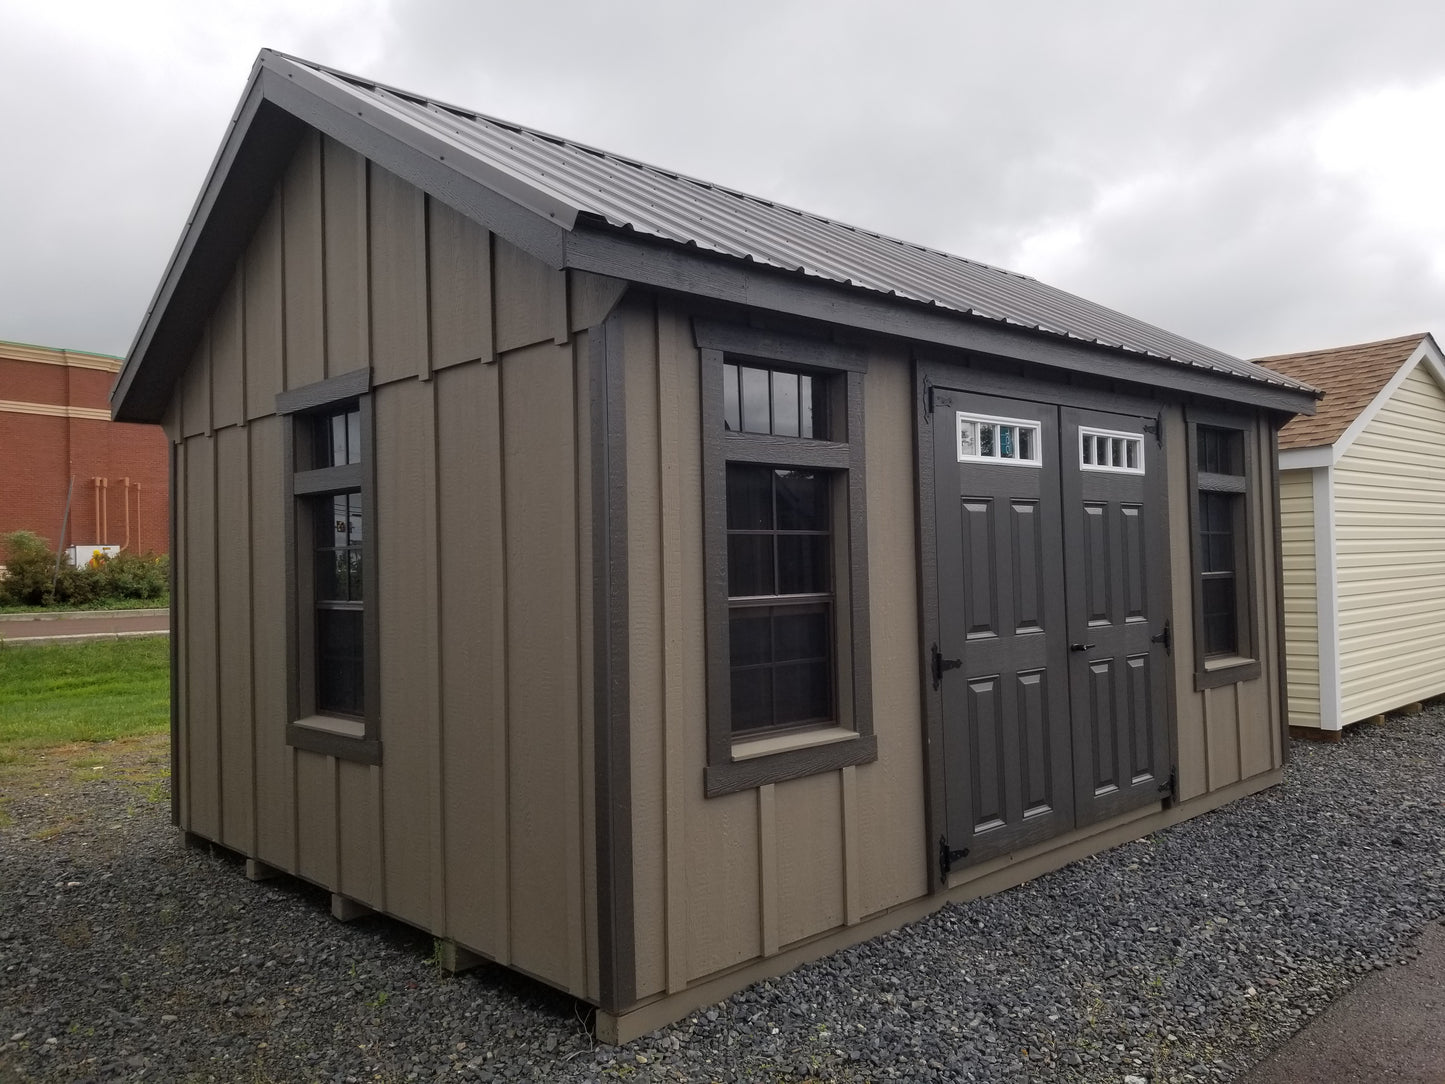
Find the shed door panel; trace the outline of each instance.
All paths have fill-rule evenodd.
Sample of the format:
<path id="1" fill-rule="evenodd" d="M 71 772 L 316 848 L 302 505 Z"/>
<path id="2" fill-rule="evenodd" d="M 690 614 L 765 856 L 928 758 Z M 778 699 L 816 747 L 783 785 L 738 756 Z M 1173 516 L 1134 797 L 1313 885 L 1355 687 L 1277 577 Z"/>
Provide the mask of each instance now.
<path id="1" fill-rule="evenodd" d="M 1167 616 L 1162 450 L 1139 418 L 934 388 L 934 467 L 940 640 L 935 681 L 941 698 L 947 846 L 973 863 L 1041 841 L 1158 799 L 1168 775 L 1169 745 L 1164 646 L 1153 641 Z M 1030 446 L 1020 447 L 1025 427 L 1032 429 Z M 1013 445 L 1001 445 L 1006 427 Z"/>
<path id="2" fill-rule="evenodd" d="M 1041 404 L 950 392 L 936 401 L 937 518 L 941 620 L 941 657 L 962 662 L 942 679 L 949 846 L 968 847 L 970 861 L 1013 850 L 1066 830 L 1074 820 L 1062 574 L 1057 409 Z M 959 462 L 957 415 L 1002 419 L 1034 425 L 1039 446 L 1027 449 L 1038 465 L 1017 458 L 995 462 Z M 1009 442 L 1021 440 L 1017 424 L 1007 436 Z M 1002 439 L 996 429 L 988 439 Z"/>
<path id="3" fill-rule="evenodd" d="M 1169 759 L 1165 647 L 1155 640 L 1167 617 L 1163 569 L 1165 539 L 1162 449 L 1137 417 L 1065 408 L 1061 412 L 1064 527 L 1077 823 L 1082 826 L 1158 800 L 1167 783 Z"/>

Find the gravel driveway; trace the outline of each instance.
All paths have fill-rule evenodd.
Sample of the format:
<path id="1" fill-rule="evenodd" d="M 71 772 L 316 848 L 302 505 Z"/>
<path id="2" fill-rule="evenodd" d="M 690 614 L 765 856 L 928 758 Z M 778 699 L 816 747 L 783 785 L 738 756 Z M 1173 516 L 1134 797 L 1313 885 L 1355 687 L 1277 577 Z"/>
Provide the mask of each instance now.
<path id="1" fill-rule="evenodd" d="M 949 907 L 906 928 L 764 983 L 624 1048 L 597 1047 L 570 999 L 493 970 L 448 979 L 429 960 L 431 941 L 388 920 L 334 923 L 325 894 L 291 882 L 248 883 L 235 859 L 184 849 L 168 818 L 161 742 L 106 747 L 107 764 L 95 767 L 93 750 L 53 754 L 37 784 L 0 773 L 10 823 L 0 830 L 0 1079 L 217 1081 L 589 1080 L 676 1081 L 1229 1081 L 1370 970 L 1411 954 L 1418 933 L 1445 912 L 1445 711 L 1438 706 L 1380 728 L 1358 727 L 1338 746 L 1295 743 L 1285 785 L 991 898 Z"/>

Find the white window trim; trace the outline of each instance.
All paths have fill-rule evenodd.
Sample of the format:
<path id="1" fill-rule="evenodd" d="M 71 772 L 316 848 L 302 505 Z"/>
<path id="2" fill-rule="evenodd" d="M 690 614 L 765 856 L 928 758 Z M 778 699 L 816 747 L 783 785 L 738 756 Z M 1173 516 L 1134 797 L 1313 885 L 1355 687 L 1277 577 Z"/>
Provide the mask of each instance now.
<path id="1" fill-rule="evenodd" d="M 1041 449 L 1041 423 L 1036 420 L 968 413 L 960 411 L 956 413 L 956 438 L 958 461 L 992 465 L 1042 468 Z M 1026 459 L 1016 457 L 1008 458 L 965 453 L 963 443 L 963 426 L 967 424 L 1005 425 L 1030 430 L 1033 434 L 1032 444 L 1033 456 Z"/>
<path id="2" fill-rule="evenodd" d="M 1139 475 L 1145 474 L 1145 443 L 1142 436 L 1138 433 L 1089 427 L 1080 427 L 1079 433 L 1078 465 L 1080 470 L 1084 470 L 1105 473 L 1115 473 Z M 1137 448 L 1137 463 L 1136 467 L 1104 465 L 1085 462 L 1084 449 L 1086 439 L 1093 437 L 1118 438 L 1134 444 Z"/>

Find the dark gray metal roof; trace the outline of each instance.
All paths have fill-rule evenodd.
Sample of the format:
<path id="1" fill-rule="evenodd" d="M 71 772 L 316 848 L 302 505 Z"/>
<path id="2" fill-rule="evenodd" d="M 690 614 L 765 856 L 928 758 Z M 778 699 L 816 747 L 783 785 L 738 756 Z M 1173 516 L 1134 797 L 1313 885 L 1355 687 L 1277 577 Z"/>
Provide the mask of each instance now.
<path id="1" fill-rule="evenodd" d="M 1309 385 L 1163 330 L 1025 276 L 862 229 L 564 139 L 296 59 L 269 54 L 303 68 L 362 106 L 401 122 L 489 168 L 504 195 L 570 230 L 584 214 L 620 229 L 783 270 L 906 299 L 1013 326 L 1110 347 L 1284 388 L 1312 391 Z"/>

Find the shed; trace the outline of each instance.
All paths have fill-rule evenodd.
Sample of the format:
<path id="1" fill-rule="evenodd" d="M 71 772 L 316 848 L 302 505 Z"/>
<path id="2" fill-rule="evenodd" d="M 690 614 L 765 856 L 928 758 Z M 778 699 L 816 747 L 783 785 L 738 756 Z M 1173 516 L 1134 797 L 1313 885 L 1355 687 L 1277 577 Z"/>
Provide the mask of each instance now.
<path id="1" fill-rule="evenodd" d="M 1344 726 L 1445 693 L 1445 363 L 1431 334 L 1416 334 L 1383 341 L 1260 359 L 1261 363 L 1320 387 L 1327 394 L 1315 416 L 1292 420 L 1280 433 L 1280 456 L 1286 628 L 1290 726 L 1296 734 L 1337 739 Z"/>
<path id="2" fill-rule="evenodd" d="M 1015 274 L 895 240 L 265 50 L 113 393 L 118 418 L 162 421 L 171 439 L 174 484 L 175 820 L 186 832 L 327 888 L 341 916 L 369 907 L 432 932 L 456 958 L 475 954 L 590 1001 L 603 1038 L 624 1041 L 767 976 L 975 894 L 992 892 L 1271 785 L 1281 777 L 1284 727 L 1275 434 L 1315 399 L 1308 386 Z"/>

